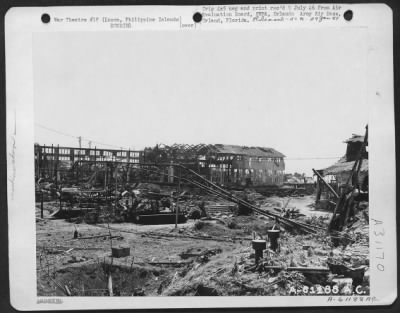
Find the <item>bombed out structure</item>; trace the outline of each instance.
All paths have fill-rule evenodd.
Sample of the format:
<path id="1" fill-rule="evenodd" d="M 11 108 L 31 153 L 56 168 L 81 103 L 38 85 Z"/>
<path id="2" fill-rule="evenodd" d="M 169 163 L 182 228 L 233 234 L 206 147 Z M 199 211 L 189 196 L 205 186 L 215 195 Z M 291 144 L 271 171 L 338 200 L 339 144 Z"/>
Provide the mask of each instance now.
<path id="1" fill-rule="evenodd" d="M 353 134 L 352 137 L 343 142 L 347 144 L 346 150 L 346 154 L 336 163 L 326 168 L 321 170 L 321 171 L 324 176 L 331 175 L 333 180 L 332 184 L 335 183 L 338 190 L 342 185 L 344 185 L 349 178 L 353 166 L 358 157 L 361 157 L 362 161 L 358 174 L 353 176 L 353 180 L 357 180 L 359 182 L 362 189 L 368 191 L 368 156 L 367 145 L 363 145 L 364 140 L 364 136 L 355 134 Z M 361 156 L 360 154 L 361 149 Z"/>
<path id="2" fill-rule="evenodd" d="M 139 151 L 111 149 L 83 148 L 58 146 L 50 146 L 35 144 L 35 180 L 41 179 L 46 181 L 50 181 L 56 184 L 78 184 L 84 182 L 90 183 L 93 186 L 99 183 L 105 187 L 110 183 L 115 182 L 118 175 L 120 182 L 129 182 L 131 179 L 131 170 L 135 166 L 143 161 L 143 151 Z"/>
<path id="3" fill-rule="evenodd" d="M 181 144 L 167 145 L 162 144 L 136 151 L 129 150 L 67 147 L 55 146 L 46 146 L 35 144 L 35 171 L 36 179 L 42 178 L 51 179 L 56 183 L 67 180 L 90 181 L 101 178 L 101 185 L 106 185 L 118 176 L 121 183 L 131 183 L 144 180 L 161 183 L 177 183 L 179 179 L 179 172 L 173 164 L 181 164 L 213 182 L 222 186 L 245 186 L 282 185 L 284 178 L 284 155 L 272 148 L 217 144 L 213 145 L 202 144 L 194 145 Z M 161 174 L 147 171 L 143 170 L 156 167 Z"/>
<path id="4" fill-rule="evenodd" d="M 164 162 L 176 162 L 190 166 L 190 167 L 201 175 L 215 183 L 222 185 L 240 185 L 244 186 L 255 185 L 281 185 L 283 182 L 284 171 L 285 167 L 283 154 L 271 148 L 259 147 L 250 147 L 234 145 L 225 145 L 221 144 L 209 145 L 204 144 L 194 145 L 175 144 L 171 146 L 159 145 L 154 148 L 145 149 L 144 153 L 146 160 L 157 163 Z M 173 174 L 173 168 L 170 168 L 170 173 Z"/>
<path id="5" fill-rule="evenodd" d="M 364 137 L 354 136 L 347 141 L 347 153 L 338 163 L 328 168 L 314 172 L 318 179 L 316 197 L 298 183 L 311 184 L 302 174 L 292 175 L 301 179 L 289 185 L 283 184 L 285 164 L 283 154 L 271 148 L 216 144 L 210 145 L 161 144 L 138 151 L 114 149 L 81 148 L 35 145 L 35 166 L 36 170 L 35 199 L 38 295 L 77 296 L 170 296 L 297 295 L 289 290 L 304 286 L 326 286 L 350 297 L 356 286 L 369 296 L 369 211 L 368 194 L 360 186 L 368 175 L 364 168 L 368 166 L 368 127 Z M 317 217 L 314 210 L 323 210 L 324 214 Z M 149 227 L 143 225 L 165 225 L 161 227 Z"/>
<path id="6" fill-rule="evenodd" d="M 363 135 L 352 134 L 352 137 L 344 141 L 346 144 L 346 153 L 338 162 L 326 168 L 318 170 L 319 174 L 324 177 L 325 181 L 339 194 L 345 189 L 348 183 L 359 186 L 361 191 L 368 192 L 369 180 L 369 169 L 368 152 L 367 150 L 368 142 Z M 326 188 L 320 184 L 320 180 L 317 180 L 317 202 L 320 199 L 322 194 Z M 327 192 L 325 193 L 331 198 L 331 193 Z M 355 165 L 357 165 L 354 174 L 353 169 Z M 360 163 L 355 164 L 358 160 Z"/>

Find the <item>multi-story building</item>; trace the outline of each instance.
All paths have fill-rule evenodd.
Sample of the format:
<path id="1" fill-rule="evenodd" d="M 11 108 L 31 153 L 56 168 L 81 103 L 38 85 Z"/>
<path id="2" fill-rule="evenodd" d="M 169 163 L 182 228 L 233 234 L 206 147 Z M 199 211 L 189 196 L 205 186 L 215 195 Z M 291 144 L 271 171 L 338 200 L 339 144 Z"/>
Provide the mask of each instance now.
<path id="1" fill-rule="evenodd" d="M 158 165 L 165 174 L 153 179 L 157 179 L 161 182 L 175 183 L 177 179 L 176 170 L 172 164 L 179 163 L 193 170 L 215 183 L 228 186 L 237 185 L 243 186 L 278 185 L 283 184 L 283 179 L 285 166 L 283 154 L 271 148 L 216 144 L 212 145 L 201 144 L 197 145 L 191 145 L 175 144 L 170 146 L 164 145 L 159 145 L 139 151 L 108 149 L 49 146 L 43 146 L 35 144 L 35 162 L 36 178 L 44 177 L 59 181 L 69 172 L 74 171 L 74 178 L 82 174 L 90 175 L 90 171 L 105 164 L 121 164 L 121 169 L 124 165 L 127 173 L 124 177 L 130 182 L 133 173 L 142 167 Z"/>
<path id="2" fill-rule="evenodd" d="M 144 159 L 153 162 L 176 162 L 186 164 L 195 171 L 214 182 L 221 185 L 282 185 L 285 166 L 283 154 L 271 148 L 259 147 L 250 147 L 234 145 L 226 145 L 222 144 L 208 145 L 203 144 L 192 145 L 175 144 L 171 146 L 163 145 L 159 145 L 153 148 L 146 148 L 144 151 Z"/>

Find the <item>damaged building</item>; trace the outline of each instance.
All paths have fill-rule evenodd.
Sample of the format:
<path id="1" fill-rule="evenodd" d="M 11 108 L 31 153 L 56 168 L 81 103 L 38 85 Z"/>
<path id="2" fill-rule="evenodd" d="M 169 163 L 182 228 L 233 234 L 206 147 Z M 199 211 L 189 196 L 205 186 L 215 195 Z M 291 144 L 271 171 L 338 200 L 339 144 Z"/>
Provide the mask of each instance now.
<path id="1" fill-rule="evenodd" d="M 41 179 L 50 180 L 57 184 L 62 182 L 71 181 L 77 181 L 84 180 L 94 173 L 100 168 L 106 169 L 106 172 L 111 172 L 111 167 L 108 165 L 124 164 L 131 165 L 143 163 L 143 151 L 139 151 L 111 149 L 85 148 L 54 146 L 50 146 L 35 144 L 34 152 L 35 154 L 35 172 L 36 180 Z M 112 173 L 106 173 L 104 174 L 112 175 Z M 129 176 L 125 179 L 129 180 Z"/>
<path id="2" fill-rule="evenodd" d="M 317 171 L 313 170 L 317 178 L 316 206 L 320 209 L 335 209 L 330 224 L 330 228 L 333 227 L 340 229 L 349 222 L 350 217 L 356 215 L 359 209 L 359 204 L 363 201 L 368 201 L 369 194 L 368 189 L 368 183 L 369 179 L 368 170 L 368 127 L 366 127 L 366 132 L 365 136 L 353 134 L 352 137 L 343 142 L 347 144 L 346 153 L 338 162 L 326 168 Z"/>
<path id="3" fill-rule="evenodd" d="M 365 137 L 355 135 L 347 141 L 347 153 L 340 161 L 329 168 L 317 171 L 319 191 L 323 186 L 332 197 L 329 201 L 336 208 L 321 213 L 314 204 L 315 193 L 308 193 L 304 185 L 314 185 L 302 174 L 287 176 L 290 186 L 284 183 L 285 155 L 271 148 L 224 145 L 160 145 L 139 151 L 111 149 L 61 147 L 35 145 L 36 191 L 37 266 L 38 276 L 37 292 L 41 297 L 52 294 L 72 296 L 247 296 L 296 295 L 298 285 L 328 286 L 342 295 L 350 295 L 356 286 L 365 294 L 369 294 L 369 248 L 368 201 L 360 199 L 359 184 L 350 178 L 359 177 L 365 184 L 368 174 L 367 131 Z"/>
<path id="4" fill-rule="evenodd" d="M 328 167 L 318 171 L 333 188 L 336 192 L 340 194 L 342 188 L 346 185 L 350 175 L 352 175 L 351 179 L 352 185 L 359 185 L 362 191 L 368 192 L 368 156 L 367 145 L 364 144 L 364 136 L 355 134 L 352 134 L 352 137 L 344 141 L 347 145 L 345 155 L 336 163 Z M 352 172 L 355 163 L 359 157 L 363 160 L 362 161 L 357 170 L 357 175 L 353 175 Z M 321 193 L 321 188 L 319 190 Z"/>
<path id="5" fill-rule="evenodd" d="M 204 144 L 194 145 L 175 144 L 171 146 L 163 145 L 159 145 L 154 148 L 148 148 L 144 150 L 144 156 L 147 161 L 158 163 L 163 162 L 176 162 L 187 165 L 204 177 L 215 183 L 226 186 L 235 185 L 247 186 L 251 185 L 255 186 L 264 185 L 281 185 L 283 182 L 283 178 L 285 166 L 283 154 L 272 148 L 217 144 L 213 145 L 206 145 Z"/>
<path id="6" fill-rule="evenodd" d="M 119 164 L 119 172 L 124 171 L 124 181 L 128 183 L 135 181 L 136 170 L 151 165 L 156 165 L 163 171 L 164 175 L 153 175 L 148 179 L 162 183 L 177 183 L 177 171 L 171 164 L 182 164 L 198 173 L 207 179 L 222 186 L 245 186 L 282 185 L 284 180 L 284 172 L 285 166 L 283 154 L 272 148 L 217 144 L 213 145 L 200 144 L 196 145 L 175 144 L 170 146 L 161 144 L 151 148 L 146 148 L 140 151 L 109 149 L 64 147 L 56 146 L 43 146 L 36 144 L 35 149 L 35 170 L 37 178 L 44 177 L 49 178 L 56 182 L 71 177 L 77 178 L 90 176 L 97 168 Z"/>

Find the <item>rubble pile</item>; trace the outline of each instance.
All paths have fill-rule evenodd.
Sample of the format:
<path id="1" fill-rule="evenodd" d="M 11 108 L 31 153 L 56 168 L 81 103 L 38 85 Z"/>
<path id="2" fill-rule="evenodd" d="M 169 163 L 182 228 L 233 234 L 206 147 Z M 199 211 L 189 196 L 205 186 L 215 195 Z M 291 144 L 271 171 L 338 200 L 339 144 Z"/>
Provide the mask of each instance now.
<path id="1" fill-rule="evenodd" d="M 369 294 L 369 248 L 368 201 L 359 201 L 350 207 L 354 212 L 342 229 L 329 230 L 332 213 L 324 211 L 322 214 L 314 203 L 314 196 L 286 197 L 273 196 L 267 197 L 257 190 L 251 188 L 238 191 L 227 191 L 216 185 L 210 194 L 186 186 L 175 192 L 172 187 L 153 184 L 136 184 L 114 191 L 94 192 L 70 188 L 63 209 L 61 201 L 49 201 L 36 208 L 44 208 L 48 217 L 58 217 L 57 222 L 68 230 L 56 227 L 51 233 L 50 219 L 37 219 L 37 227 L 43 229 L 43 236 L 39 236 L 38 245 L 47 247 L 39 257 L 41 281 L 50 281 L 49 286 L 41 283 L 38 288 L 46 295 L 52 280 L 63 281 L 64 287 L 56 289 L 77 295 L 112 295 L 215 296 L 300 295 L 309 293 L 322 294 L 337 292 L 350 295 L 358 286 L 365 294 Z M 115 278 L 112 291 L 106 288 L 109 277 Z M 81 279 L 70 284 L 64 282 L 77 275 Z M 168 223 L 156 222 L 160 216 L 170 218 Z M 151 223 L 145 223 L 143 217 L 153 218 Z M 129 252 L 121 254 L 113 253 L 118 249 Z M 176 218 L 179 214 L 184 217 L 184 223 Z M 102 257 L 104 261 L 101 268 L 98 262 Z M 125 277 L 131 277 L 135 282 L 130 282 Z"/>
<path id="2" fill-rule="evenodd" d="M 63 149 L 36 146 L 38 157 L 44 162 L 38 169 L 36 180 L 36 233 L 38 284 L 38 295 L 77 296 L 187 296 L 329 295 L 369 294 L 369 227 L 367 130 L 366 135 L 351 138 L 346 154 L 341 161 L 326 169 L 314 170 L 314 178 L 296 172 L 284 182 L 284 155 L 270 148 L 229 146 L 225 145 L 178 145 L 147 148 L 143 151 L 102 151 L 115 153 L 113 161 L 97 159 L 98 151 L 88 152 L 88 160 L 75 159 L 77 150 L 73 148 Z M 70 169 L 58 171 L 60 152 L 73 163 Z M 245 163 L 243 157 L 250 162 L 234 174 L 236 165 Z M 50 151 L 55 164 L 49 164 L 46 155 Z"/>
<path id="3" fill-rule="evenodd" d="M 261 263 L 255 265 L 254 254 L 250 241 L 242 241 L 239 249 L 228 253 L 224 252 L 214 257 L 207 263 L 197 263 L 179 280 L 173 282 L 165 288 L 162 295 L 174 295 L 178 296 L 189 295 L 220 295 L 224 296 L 235 295 L 299 295 L 304 294 L 304 286 L 322 294 L 328 289 L 345 294 L 352 294 L 358 285 L 365 294 L 369 294 L 369 276 L 368 221 L 361 218 L 366 214 L 360 213 L 360 219 L 346 230 L 347 235 L 355 236 L 352 244 L 334 246 L 331 238 L 323 233 L 304 235 L 294 235 L 286 231 L 281 232 L 278 251 L 274 251 L 267 247 L 264 251 L 264 256 Z M 268 240 L 268 231 L 264 223 L 264 231 L 260 231 L 257 235 Z M 318 225 L 326 227 L 329 221 L 325 219 L 317 219 Z M 205 224 L 199 230 L 206 231 L 211 224 Z M 221 233 L 224 225 L 215 223 L 214 228 L 220 228 Z M 239 229 L 241 224 L 238 220 Z"/>
<path id="4" fill-rule="evenodd" d="M 253 268 L 254 256 L 250 247 L 244 247 L 228 253 L 223 253 L 214 257 L 207 264 L 197 263 L 186 274 L 183 278 L 172 283 L 164 290 L 163 295 L 170 295 L 181 296 L 188 295 L 192 296 L 199 295 L 213 295 L 230 296 L 234 295 L 238 296 L 245 295 L 289 295 L 291 287 L 303 284 L 306 280 L 305 276 L 301 273 L 293 271 L 285 271 L 286 268 L 294 264 L 295 260 L 299 260 L 305 261 L 308 257 L 300 257 L 303 255 L 301 251 L 291 258 L 287 258 L 286 250 L 284 254 L 280 257 L 269 250 L 266 264 L 282 268 L 282 270 L 262 270 L 261 267 Z M 315 261 L 307 261 L 307 265 L 315 265 L 320 263 L 315 257 Z"/>

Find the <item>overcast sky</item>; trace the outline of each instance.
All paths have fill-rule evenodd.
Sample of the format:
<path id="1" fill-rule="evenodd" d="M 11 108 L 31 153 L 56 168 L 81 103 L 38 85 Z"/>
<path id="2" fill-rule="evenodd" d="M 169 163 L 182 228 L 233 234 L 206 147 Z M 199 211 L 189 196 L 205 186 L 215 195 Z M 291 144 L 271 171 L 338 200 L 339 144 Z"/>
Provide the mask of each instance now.
<path id="1" fill-rule="evenodd" d="M 338 159 L 317 159 L 343 156 L 346 147 L 343 141 L 355 133 L 363 134 L 368 118 L 366 98 L 366 32 L 363 28 L 343 30 L 333 28 L 323 30 L 226 31 L 146 32 L 94 32 L 35 33 L 34 38 L 34 79 L 35 143 L 78 146 L 78 139 L 64 135 L 81 136 L 87 139 L 117 146 L 138 149 L 160 143 L 170 144 L 177 143 L 219 143 L 271 147 L 287 155 L 286 172 L 312 173 L 311 168 L 322 168 L 333 163 Z M 42 126 L 58 131 L 58 133 L 50 131 Z M 89 146 L 85 139 L 82 146 Z"/>

